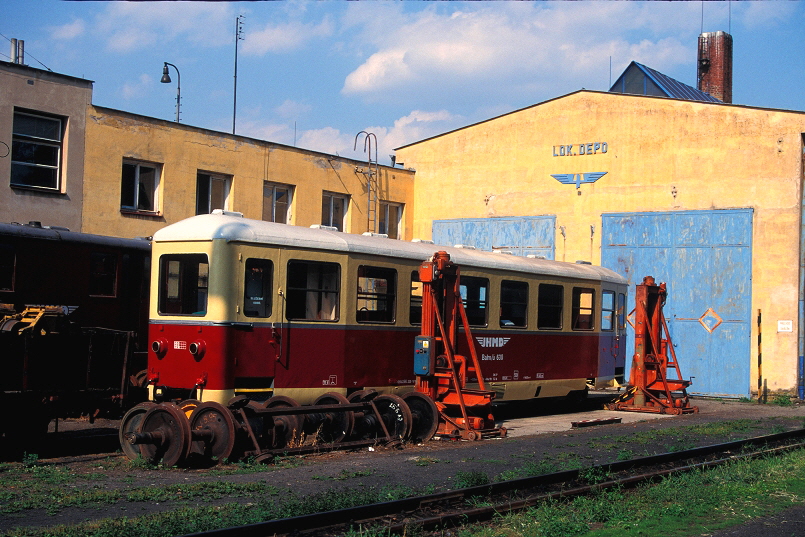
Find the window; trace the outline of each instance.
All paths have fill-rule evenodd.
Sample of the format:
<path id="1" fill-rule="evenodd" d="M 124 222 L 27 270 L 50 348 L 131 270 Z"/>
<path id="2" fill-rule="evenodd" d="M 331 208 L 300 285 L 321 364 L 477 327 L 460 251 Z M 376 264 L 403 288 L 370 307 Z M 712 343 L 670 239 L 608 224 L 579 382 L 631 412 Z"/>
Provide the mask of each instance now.
<path id="1" fill-rule="evenodd" d="M 410 325 L 420 325 L 422 321 L 423 286 L 423 285 L 420 281 L 420 276 L 418 271 L 412 271 L 411 276 L 410 295 L 409 318 Z"/>
<path id="2" fill-rule="evenodd" d="M 0 291 L 14 291 L 15 253 L 13 246 L 5 244 L 0 244 Z"/>
<path id="3" fill-rule="evenodd" d="M 593 319 L 594 303 L 594 289 L 573 288 L 572 307 L 572 330 L 592 330 L 594 327 Z"/>
<path id="4" fill-rule="evenodd" d="M 322 216 L 321 225 L 335 227 L 340 231 L 344 231 L 344 226 L 348 202 L 348 197 L 343 195 L 332 193 L 324 192 L 322 199 Z"/>
<path id="5" fill-rule="evenodd" d="M 291 260 L 288 264 L 286 318 L 290 320 L 337 321 L 339 317 L 339 284 L 340 268 L 338 264 L 321 262 L 297 261 Z"/>
<path id="6" fill-rule="evenodd" d="M 263 188 L 263 212 L 262 219 L 265 221 L 288 224 L 293 193 L 293 186 L 280 184 L 271 183 L 266 181 Z"/>
<path id="7" fill-rule="evenodd" d="M 90 254 L 90 270 L 89 293 L 92 296 L 97 296 L 112 297 L 116 296 L 117 264 L 117 254 L 94 252 Z"/>
<path id="8" fill-rule="evenodd" d="M 228 201 L 230 190 L 231 180 L 226 177 L 199 172 L 197 175 L 197 189 L 196 214 L 209 214 L 216 209 L 226 210 L 230 207 Z"/>
<path id="9" fill-rule="evenodd" d="M 158 305 L 159 313 L 163 315 L 205 315 L 207 307 L 209 268 L 206 254 L 171 254 L 161 256 L 160 260 L 159 289 L 159 298 Z"/>
<path id="10" fill-rule="evenodd" d="M 540 284 L 539 288 L 537 322 L 538 329 L 553 330 L 560 330 L 562 327 L 563 305 L 563 288 L 561 285 L 547 284 Z"/>
<path id="11" fill-rule="evenodd" d="M 388 202 L 380 201 L 380 207 L 378 225 L 378 233 L 387 234 L 389 238 L 396 239 L 400 238 L 399 233 L 402 211 L 402 205 Z"/>
<path id="12" fill-rule="evenodd" d="M 460 292 L 469 325 L 476 326 L 485 326 L 487 322 L 488 298 L 488 278 L 468 277 L 460 277 Z"/>
<path id="13" fill-rule="evenodd" d="M 615 317 L 615 293 L 612 291 L 603 291 L 602 293 L 601 330 L 606 331 L 611 331 L 614 329 Z"/>
<path id="14" fill-rule="evenodd" d="M 528 284 L 525 282 L 503 280 L 501 283 L 500 304 L 500 328 L 515 327 L 527 327 Z"/>
<path id="15" fill-rule="evenodd" d="M 254 317 L 265 318 L 271 316 L 271 308 L 273 264 L 270 260 L 251 258 L 247 258 L 245 265 L 244 288 L 244 315 L 248 317 Z"/>
<path id="16" fill-rule="evenodd" d="M 365 266 L 359 266 L 357 282 L 357 313 L 356 318 L 357 322 L 393 323 L 395 319 L 396 298 L 396 286 L 397 272 L 393 269 Z"/>
<path id="17" fill-rule="evenodd" d="M 11 186 L 28 187 L 58 190 L 60 186 L 60 168 L 62 144 L 63 128 L 61 119 L 28 113 L 15 111 L 13 119 L 13 125 L 11 157 Z"/>
<path id="18" fill-rule="evenodd" d="M 121 209 L 133 211 L 158 212 L 157 194 L 158 190 L 160 169 L 157 165 L 132 161 L 124 161 L 122 168 Z"/>

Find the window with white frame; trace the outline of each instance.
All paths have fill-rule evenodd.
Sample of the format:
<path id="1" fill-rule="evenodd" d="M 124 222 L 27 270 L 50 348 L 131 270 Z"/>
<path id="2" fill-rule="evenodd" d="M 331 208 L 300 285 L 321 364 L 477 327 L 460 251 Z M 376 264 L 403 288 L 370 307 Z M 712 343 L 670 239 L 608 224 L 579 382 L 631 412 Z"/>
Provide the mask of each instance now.
<path id="1" fill-rule="evenodd" d="M 196 214 L 210 214 L 214 209 L 229 210 L 229 197 L 231 185 L 231 180 L 229 177 L 201 172 L 197 172 L 197 191 Z"/>
<path id="2" fill-rule="evenodd" d="M 290 185 L 275 183 L 264 181 L 263 196 L 263 211 L 262 220 L 272 222 L 289 224 L 291 206 L 294 187 Z"/>
<path id="3" fill-rule="evenodd" d="M 400 239 L 400 225 L 402 214 L 402 206 L 401 204 L 384 201 L 381 201 L 378 217 L 378 233 L 387 234 L 389 238 L 396 239 Z"/>
<path id="4" fill-rule="evenodd" d="M 11 157 L 11 186 L 60 190 L 60 169 L 63 135 L 63 120 L 59 118 L 46 116 L 28 112 L 14 111 Z"/>
<path id="5" fill-rule="evenodd" d="M 321 224 L 327 226 L 335 227 L 340 231 L 344 231 L 347 210 L 349 199 L 347 195 L 328 192 L 324 192 L 322 199 L 322 217 Z"/>
<path id="6" fill-rule="evenodd" d="M 153 163 L 138 162 L 131 160 L 124 160 L 122 167 L 121 209 L 127 211 L 158 212 L 158 190 L 161 170 L 161 166 Z"/>

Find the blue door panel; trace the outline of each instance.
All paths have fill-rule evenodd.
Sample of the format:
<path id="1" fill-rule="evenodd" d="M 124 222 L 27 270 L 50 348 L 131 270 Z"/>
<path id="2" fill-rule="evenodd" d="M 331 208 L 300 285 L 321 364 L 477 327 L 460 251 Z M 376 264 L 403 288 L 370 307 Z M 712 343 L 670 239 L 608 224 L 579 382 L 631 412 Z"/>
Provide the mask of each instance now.
<path id="1" fill-rule="evenodd" d="M 752 209 L 691 211 L 657 213 L 608 214 L 602 216 L 602 265 L 624 275 L 632 288 L 628 308 L 630 312 L 634 308 L 633 287 L 647 275 L 653 276 L 657 282 L 666 282 L 669 298 L 664 311 L 669 327 L 669 332 L 680 360 L 683 377 L 695 377 L 690 392 L 724 396 L 746 396 L 750 391 L 751 313 L 751 267 Z"/>
<path id="2" fill-rule="evenodd" d="M 536 216 L 531 217 L 482 218 L 445 220 L 434 220 L 432 226 L 432 235 L 435 243 L 452 246 L 459 244 L 473 246 L 480 250 L 490 251 L 494 249 L 508 250 L 517 255 L 534 255 L 550 259 L 554 259 L 555 216 Z"/>

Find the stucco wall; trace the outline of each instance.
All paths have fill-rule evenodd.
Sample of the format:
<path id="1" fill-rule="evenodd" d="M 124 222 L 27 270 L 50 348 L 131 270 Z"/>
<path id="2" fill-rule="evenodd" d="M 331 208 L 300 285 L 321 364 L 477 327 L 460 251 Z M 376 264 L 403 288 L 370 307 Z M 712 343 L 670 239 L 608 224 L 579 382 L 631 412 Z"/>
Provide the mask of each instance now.
<path id="1" fill-rule="evenodd" d="M 346 232 L 361 233 L 368 230 L 366 176 L 356 168 L 366 168 L 366 163 L 248 138 L 211 131 L 93 106 L 88 113 L 87 136 L 87 161 L 85 177 L 85 231 L 118 236 L 150 236 L 159 228 L 195 214 L 197 173 L 201 171 L 232 177 L 229 210 L 241 212 L 248 218 L 260 219 L 262 215 L 264 181 L 295 185 L 295 191 L 290 220 L 292 224 L 306 226 L 321 223 L 322 191 L 328 191 L 351 196 Z M 124 157 L 163 165 L 159 191 L 160 211 L 157 215 L 138 215 L 121 212 L 121 168 Z M 380 167 L 379 199 L 405 204 L 403 234 L 406 239 L 412 230 L 413 171 Z"/>
<path id="2" fill-rule="evenodd" d="M 658 98 L 582 91 L 398 149 L 397 159 L 416 169 L 414 235 L 429 238 L 433 219 L 556 214 L 556 260 L 601 262 L 601 217 L 602 213 L 737 208 L 754 208 L 752 308 L 763 312 L 763 372 L 770 390 L 790 390 L 796 386 L 800 206 L 805 125 L 805 113 L 770 110 Z M 577 187 L 560 183 L 550 175 L 577 173 L 608 172 L 596 182 Z M 606 153 L 599 148 L 593 155 L 579 155 L 579 144 L 607 143 Z M 776 333 L 777 320 L 794 320 L 794 333 Z M 753 375 L 756 379 L 757 327 L 753 327 Z M 569 156 L 559 156 L 562 146 L 572 146 Z M 566 238 L 558 233 L 564 226 Z"/>
<path id="3" fill-rule="evenodd" d="M 92 82 L 10 63 L 0 62 L 0 142 L 0 156 L 0 194 L 0 221 L 26 223 L 30 221 L 39 221 L 44 225 L 61 226 L 81 232 L 84 161 L 85 125 L 87 105 L 91 102 Z M 10 187 L 11 167 L 11 155 L 7 153 L 12 147 L 13 118 L 15 109 L 59 117 L 63 120 L 64 131 L 61 155 L 59 191 Z"/>

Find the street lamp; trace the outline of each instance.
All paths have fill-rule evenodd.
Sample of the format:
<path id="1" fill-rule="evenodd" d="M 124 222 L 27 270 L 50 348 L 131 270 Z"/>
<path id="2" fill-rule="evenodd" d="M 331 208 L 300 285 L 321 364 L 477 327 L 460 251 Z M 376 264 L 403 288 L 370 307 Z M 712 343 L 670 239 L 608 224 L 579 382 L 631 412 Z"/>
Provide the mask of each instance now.
<path id="1" fill-rule="evenodd" d="M 180 88 L 180 72 L 176 66 L 168 62 L 164 62 L 163 73 L 161 80 L 162 83 L 170 83 L 171 79 L 169 75 L 169 71 L 168 66 L 172 67 L 176 70 L 177 74 L 177 87 L 176 110 L 176 123 L 180 122 L 181 91 Z"/>

